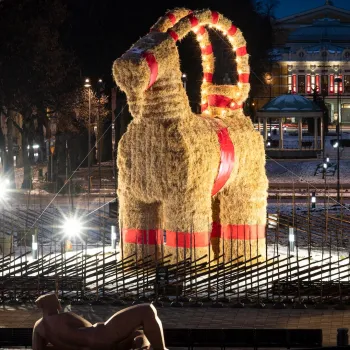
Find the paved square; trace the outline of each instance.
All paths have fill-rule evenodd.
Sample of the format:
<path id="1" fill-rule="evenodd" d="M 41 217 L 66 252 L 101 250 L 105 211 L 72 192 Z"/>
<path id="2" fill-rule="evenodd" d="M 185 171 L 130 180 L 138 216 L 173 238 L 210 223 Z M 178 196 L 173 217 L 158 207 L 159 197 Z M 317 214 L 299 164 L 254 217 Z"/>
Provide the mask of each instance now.
<path id="1" fill-rule="evenodd" d="M 199 308 L 192 308 L 188 307 L 180 308 L 172 308 L 168 306 L 162 308 L 158 308 L 158 314 L 162 321 L 165 328 L 178 328 L 182 327 L 189 328 L 322 328 L 323 332 L 323 345 L 326 346 L 336 345 L 336 341 L 337 329 L 343 327 L 350 328 L 350 310 L 340 311 L 334 310 L 330 308 L 326 310 L 315 310 L 311 308 L 304 310 L 285 309 L 281 310 L 275 310 L 271 308 L 267 308 L 262 310 L 250 308 L 238 309 L 234 309 L 227 307 L 220 309 L 207 307 Z M 41 312 L 34 307 L 15 307 L 3 306 L 0 310 L 0 327 L 32 327 L 35 321 L 41 317 Z M 121 309 L 120 307 L 114 307 L 107 305 L 99 305 L 97 306 L 72 306 L 71 310 L 82 316 L 93 323 L 107 320 L 112 314 Z"/>

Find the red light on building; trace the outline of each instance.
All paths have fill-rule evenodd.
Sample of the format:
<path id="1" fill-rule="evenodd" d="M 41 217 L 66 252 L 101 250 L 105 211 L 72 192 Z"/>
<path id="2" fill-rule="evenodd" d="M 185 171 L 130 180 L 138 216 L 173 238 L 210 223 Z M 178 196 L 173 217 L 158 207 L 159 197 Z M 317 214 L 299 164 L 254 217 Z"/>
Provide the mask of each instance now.
<path id="1" fill-rule="evenodd" d="M 329 91 L 330 93 L 334 93 L 334 75 L 332 75 L 334 74 L 330 75 L 330 86 Z"/>
<path id="2" fill-rule="evenodd" d="M 296 74 L 293 74 L 292 77 L 292 92 L 295 93 L 296 93 L 297 89 L 296 84 Z"/>
<path id="3" fill-rule="evenodd" d="M 311 76 L 309 75 L 307 75 L 306 79 L 307 77 L 306 85 L 307 89 L 307 93 L 310 93 L 311 91 Z"/>
<path id="4" fill-rule="evenodd" d="M 339 84 L 339 93 L 342 93 L 343 91 L 343 84 L 342 80 Z M 337 76 L 341 79 L 342 79 L 342 75 Z"/>
<path id="5" fill-rule="evenodd" d="M 316 78 L 315 81 L 316 88 L 316 92 L 320 92 L 320 77 L 321 76 L 317 75 L 314 77 Z"/>

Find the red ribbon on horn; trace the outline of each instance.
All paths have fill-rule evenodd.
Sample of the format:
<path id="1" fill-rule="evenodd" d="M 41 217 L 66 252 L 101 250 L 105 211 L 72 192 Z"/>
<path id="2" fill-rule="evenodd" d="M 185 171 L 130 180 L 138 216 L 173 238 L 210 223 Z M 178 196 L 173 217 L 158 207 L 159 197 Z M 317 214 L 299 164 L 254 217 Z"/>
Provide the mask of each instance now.
<path id="1" fill-rule="evenodd" d="M 158 75 L 158 64 L 156 59 L 153 53 L 147 52 L 143 52 L 142 55 L 146 60 L 147 63 L 150 70 L 150 80 L 147 89 L 151 87 L 157 79 Z"/>

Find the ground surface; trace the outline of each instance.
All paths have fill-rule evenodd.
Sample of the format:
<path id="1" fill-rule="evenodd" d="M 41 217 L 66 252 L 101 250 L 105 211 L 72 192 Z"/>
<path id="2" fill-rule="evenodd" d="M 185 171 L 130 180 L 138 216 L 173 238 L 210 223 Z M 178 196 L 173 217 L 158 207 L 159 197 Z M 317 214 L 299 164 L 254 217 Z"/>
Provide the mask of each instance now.
<path id="1" fill-rule="evenodd" d="M 337 329 L 343 327 L 350 327 L 350 310 L 342 311 L 334 310 L 330 308 L 326 310 L 316 310 L 312 309 L 300 310 L 289 309 L 279 310 L 275 310 L 271 308 L 260 310 L 251 308 L 239 309 L 234 309 L 226 307 L 222 309 L 208 308 L 175 308 L 166 307 L 158 309 L 158 313 L 162 321 L 165 328 L 253 328 L 315 328 L 323 330 L 323 346 L 336 345 L 336 339 Z M 41 317 L 41 313 L 35 308 L 22 308 L 2 307 L 0 310 L 0 327 L 32 327 L 35 321 Z M 112 314 L 121 308 L 106 306 L 72 306 L 72 310 L 87 319 L 93 323 L 107 320 Z"/>

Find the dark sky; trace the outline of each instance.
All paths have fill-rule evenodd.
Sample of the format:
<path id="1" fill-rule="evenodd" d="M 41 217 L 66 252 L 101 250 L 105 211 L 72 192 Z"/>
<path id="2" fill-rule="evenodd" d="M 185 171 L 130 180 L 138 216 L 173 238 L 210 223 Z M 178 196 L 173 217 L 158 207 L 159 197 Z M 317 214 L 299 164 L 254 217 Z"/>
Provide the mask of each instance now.
<path id="1" fill-rule="evenodd" d="M 66 0 L 69 5 L 73 17 L 70 22 L 73 27 L 69 32 L 68 40 L 79 56 L 83 75 L 98 75 L 103 74 L 111 77 L 111 67 L 113 60 L 127 50 L 137 39 L 146 34 L 157 19 L 169 9 L 182 6 L 193 9 L 208 8 L 221 12 L 236 23 L 240 22 L 246 31 L 254 25 L 245 17 L 243 8 L 247 7 L 250 2 L 252 7 L 255 0 L 168 0 L 162 3 L 138 2 L 127 0 L 118 1 L 114 0 Z M 280 0 L 280 4 L 275 13 L 278 18 L 321 6 L 325 3 L 325 0 Z M 350 0 L 334 0 L 334 5 L 346 9 L 350 10 Z"/>
<path id="2" fill-rule="evenodd" d="M 298 12 L 309 10 L 323 5 L 325 4 L 325 0 L 280 0 L 280 4 L 278 8 L 275 12 L 277 18 L 288 16 Z M 334 0 L 333 2 L 334 6 L 342 8 L 350 11 L 350 0 Z"/>

